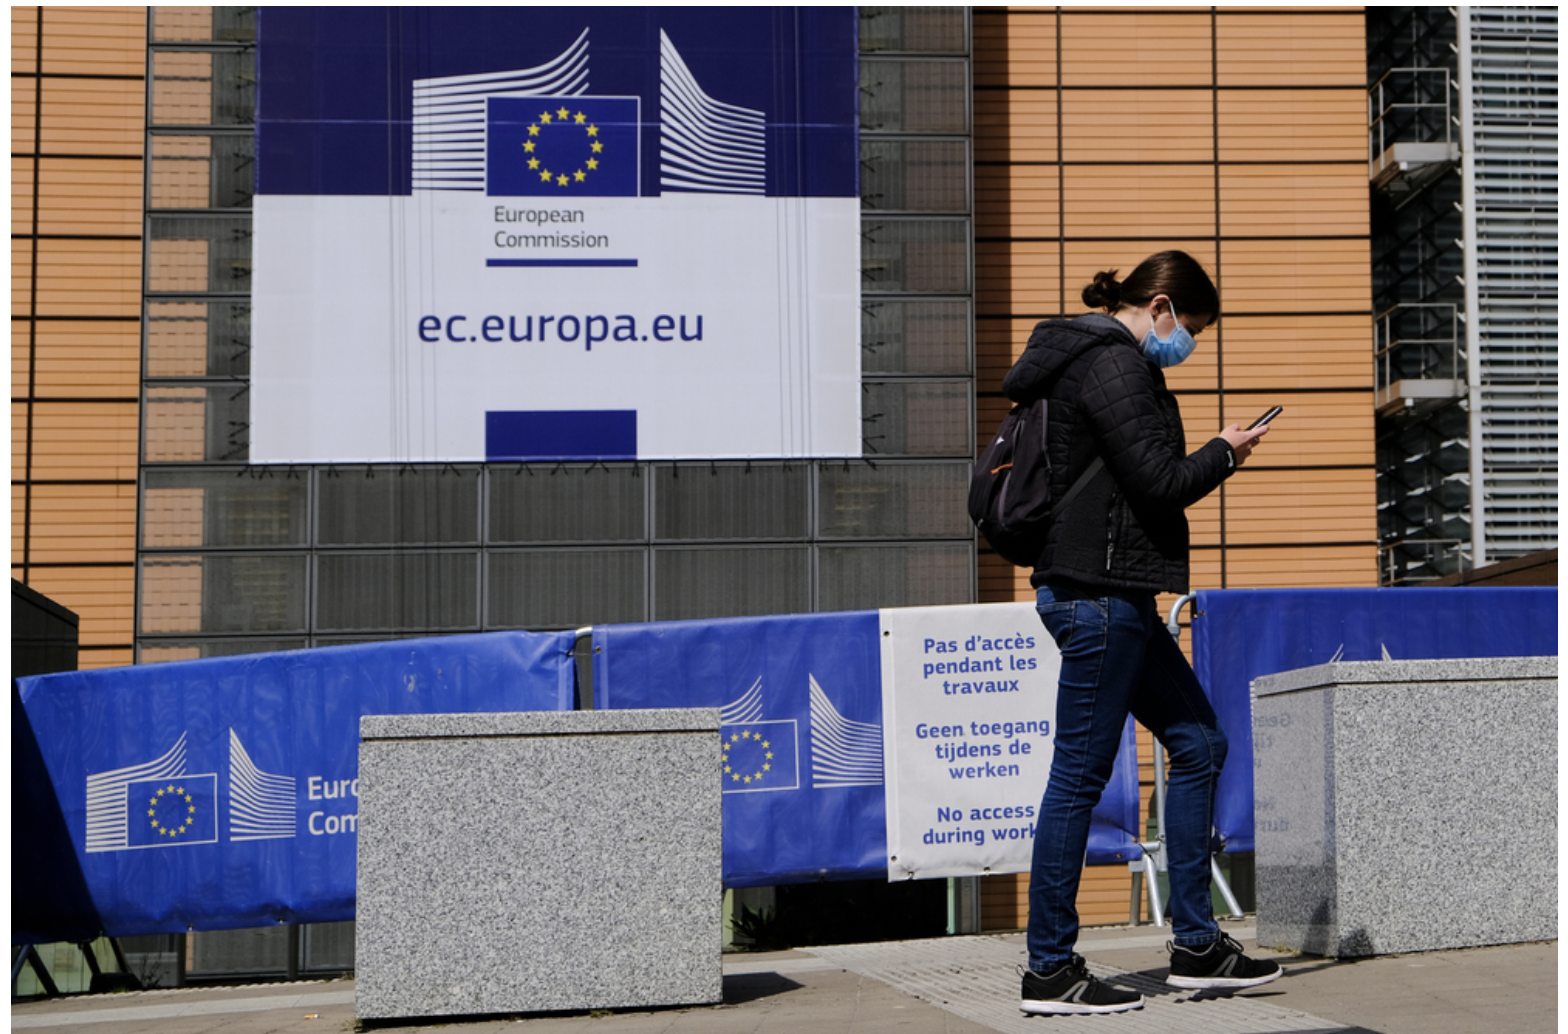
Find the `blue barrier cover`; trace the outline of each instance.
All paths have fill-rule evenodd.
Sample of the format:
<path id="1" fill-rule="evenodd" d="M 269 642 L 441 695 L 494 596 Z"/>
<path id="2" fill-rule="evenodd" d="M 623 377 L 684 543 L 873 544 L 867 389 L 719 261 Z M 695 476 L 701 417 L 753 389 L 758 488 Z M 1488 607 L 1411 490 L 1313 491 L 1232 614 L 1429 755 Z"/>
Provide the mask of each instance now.
<path id="1" fill-rule="evenodd" d="M 355 899 L 359 718 L 363 715 L 571 709 L 574 691 L 573 634 L 508 632 L 389 642 L 56 674 L 15 680 L 104 932 L 112 936 L 352 919 Z M 432 800 L 432 822 L 462 822 L 462 801 Z"/>
<path id="2" fill-rule="evenodd" d="M 888 872 L 885 795 L 880 750 L 882 707 L 879 611 L 607 626 L 594 629 L 594 700 L 598 708 L 720 707 L 725 773 L 723 879 L 728 887 L 761 886 L 826 879 L 885 879 Z M 1095 865 L 1139 859 L 1139 792 L 1133 723 L 1129 721 L 1111 780 L 1093 813 L 1088 860 Z M 877 743 L 875 764 L 847 745 Z"/>
<path id="3" fill-rule="evenodd" d="M 1211 699 L 1231 746 L 1220 780 L 1215 821 L 1229 851 L 1255 850 L 1250 682 L 1255 678 L 1339 660 L 1360 661 L 1399 660 L 1556 655 L 1558 651 L 1556 587 L 1233 590 L 1199 591 L 1194 602 L 1193 639 L 1194 668 Z"/>
<path id="4" fill-rule="evenodd" d="M 723 877 L 726 887 L 743 887 L 829 879 L 886 877 L 885 805 L 880 750 L 872 766 L 836 758 L 833 733 L 875 727 L 879 743 L 882 718 L 878 612 L 861 612 L 610 626 L 594 629 L 594 700 L 597 708 L 720 707 L 724 753 L 714 766 L 725 771 Z"/>

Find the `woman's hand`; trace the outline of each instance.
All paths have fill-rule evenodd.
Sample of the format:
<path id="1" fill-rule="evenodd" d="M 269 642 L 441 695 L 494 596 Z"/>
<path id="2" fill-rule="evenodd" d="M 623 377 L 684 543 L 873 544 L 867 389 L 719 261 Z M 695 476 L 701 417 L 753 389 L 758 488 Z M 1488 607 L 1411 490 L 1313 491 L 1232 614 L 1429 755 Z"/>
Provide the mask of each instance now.
<path id="1" fill-rule="evenodd" d="M 1232 424 L 1219 434 L 1231 445 L 1234 452 L 1237 466 L 1241 466 L 1250 455 L 1255 445 L 1270 428 L 1266 424 L 1253 430 L 1243 430 L 1239 424 Z"/>

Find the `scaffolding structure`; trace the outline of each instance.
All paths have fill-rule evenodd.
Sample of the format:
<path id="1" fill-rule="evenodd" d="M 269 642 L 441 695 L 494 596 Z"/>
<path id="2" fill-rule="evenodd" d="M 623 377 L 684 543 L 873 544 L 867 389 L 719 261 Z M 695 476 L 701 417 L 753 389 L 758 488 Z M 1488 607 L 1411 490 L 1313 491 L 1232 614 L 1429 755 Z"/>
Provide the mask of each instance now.
<path id="1" fill-rule="evenodd" d="M 1385 584 L 1418 584 L 1557 545 L 1556 8 L 1417 7 L 1368 9 L 1369 180 L 1373 191 L 1374 311 L 1381 581 Z"/>

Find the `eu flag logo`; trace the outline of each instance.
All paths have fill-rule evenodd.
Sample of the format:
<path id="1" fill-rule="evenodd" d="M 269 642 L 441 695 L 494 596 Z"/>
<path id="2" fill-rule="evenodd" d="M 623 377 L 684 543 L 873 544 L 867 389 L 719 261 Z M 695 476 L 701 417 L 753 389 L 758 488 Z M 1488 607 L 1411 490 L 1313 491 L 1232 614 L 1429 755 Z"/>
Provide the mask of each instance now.
<path id="1" fill-rule="evenodd" d="M 217 774 L 170 776 L 163 779 L 134 781 L 127 784 L 128 847 L 165 847 L 217 841 L 216 805 L 217 795 Z"/>
<path id="2" fill-rule="evenodd" d="M 783 790 L 793 790 L 799 788 L 797 724 L 794 720 L 763 721 L 721 726 L 723 770 L 723 789 L 725 793 Z"/>
<path id="3" fill-rule="evenodd" d="M 570 198 L 639 195 L 639 97 L 573 97 L 489 97 L 487 103 L 487 195 Z"/>

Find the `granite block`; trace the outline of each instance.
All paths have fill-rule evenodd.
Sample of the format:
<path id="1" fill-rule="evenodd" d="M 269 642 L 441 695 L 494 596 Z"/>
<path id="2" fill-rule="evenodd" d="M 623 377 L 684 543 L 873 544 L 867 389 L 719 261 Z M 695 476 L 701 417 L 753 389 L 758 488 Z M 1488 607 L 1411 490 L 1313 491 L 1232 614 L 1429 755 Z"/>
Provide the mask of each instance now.
<path id="1" fill-rule="evenodd" d="M 655 711 L 379 716 L 361 719 L 356 1012 L 363 1019 L 526 1013 L 713 1003 L 722 1000 L 721 792 L 717 709 L 672 709 Z"/>
<path id="2" fill-rule="evenodd" d="M 1429 950 L 1552 939 L 1557 930 L 1556 781 L 1557 682 L 1555 657 L 1335 663 L 1258 679 L 1253 688 L 1259 945 L 1342 957 Z"/>

